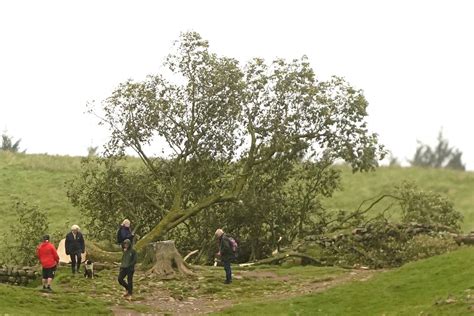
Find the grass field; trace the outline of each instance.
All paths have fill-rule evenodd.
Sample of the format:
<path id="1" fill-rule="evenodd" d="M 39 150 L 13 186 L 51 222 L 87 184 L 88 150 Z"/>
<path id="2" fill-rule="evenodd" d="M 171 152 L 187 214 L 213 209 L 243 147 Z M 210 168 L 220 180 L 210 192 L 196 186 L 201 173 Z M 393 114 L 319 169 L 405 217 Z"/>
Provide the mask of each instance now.
<path id="1" fill-rule="evenodd" d="M 271 301 L 267 300 L 252 302 L 235 306 L 218 314 L 233 315 L 377 315 L 472 315 L 474 311 L 474 258 L 474 248 L 466 247 L 454 252 L 420 261 L 407 264 L 401 268 L 380 273 L 367 281 L 354 281 L 317 294 L 286 300 Z"/>
<path id="2" fill-rule="evenodd" d="M 75 223 L 81 226 L 82 220 L 80 213 L 70 204 L 66 196 L 67 188 L 64 184 L 80 172 L 80 157 L 14 154 L 6 152 L 0 152 L 0 215 L 0 224 L 3 228 L 15 217 L 11 207 L 14 200 L 18 198 L 37 205 L 48 212 L 52 230 L 63 228 L 66 222 Z M 444 170 L 409 168 L 389 168 L 385 167 L 373 172 L 352 174 L 349 169 L 344 169 L 342 178 L 343 190 L 336 192 L 332 199 L 327 199 L 324 203 L 328 208 L 339 209 L 354 209 L 364 200 L 385 193 L 392 192 L 394 186 L 405 180 L 415 181 L 421 189 L 436 191 L 450 198 L 465 217 L 463 230 L 467 231 L 474 230 L 474 195 L 472 191 L 474 187 L 474 173 Z M 135 165 L 139 159 L 131 159 Z"/>
<path id="3" fill-rule="evenodd" d="M 224 272 L 222 268 L 202 267 L 196 270 L 196 276 L 167 280 L 154 279 L 138 269 L 135 276 L 134 298 L 132 302 L 125 301 L 121 296 L 123 292 L 116 280 L 117 269 L 100 271 L 99 277 L 92 280 L 86 279 L 79 275 L 72 275 L 68 267 L 61 267 L 53 284 L 54 294 L 44 294 L 39 289 L 39 284 L 28 288 L 0 284 L 0 313 L 12 315 L 54 315 L 59 314 L 94 315 L 101 314 L 138 315 L 142 313 L 171 315 L 180 314 L 193 314 L 213 312 L 219 315 L 472 315 L 474 311 L 474 247 L 462 247 L 457 251 L 407 264 L 398 269 L 377 271 L 363 270 L 348 270 L 339 268 L 306 266 L 290 266 L 284 267 L 270 266 L 235 268 L 233 285 L 223 285 Z"/>

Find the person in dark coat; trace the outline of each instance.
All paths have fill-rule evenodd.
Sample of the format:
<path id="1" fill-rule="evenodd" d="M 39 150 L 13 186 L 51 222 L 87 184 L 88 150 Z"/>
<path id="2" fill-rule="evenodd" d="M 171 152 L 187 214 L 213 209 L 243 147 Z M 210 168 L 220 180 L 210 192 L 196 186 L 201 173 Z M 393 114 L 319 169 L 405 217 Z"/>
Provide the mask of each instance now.
<path id="1" fill-rule="evenodd" d="M 133 233 L 131 229 L 131 225 L 130 220 L 126 219 L 122 222 L 122 223 L 117 233 L 117 243 L 121 245 L 122 245 L 125 240 L 127 239 L 131 242 L 133 243 L 134 234 Z"/>
<path id="2" fill-rule="evenodd" d="M 78 225 L 72 225 L 71 232 L 66 235 L 65 242 L 65 248 L 66 254 L 70 256 L 71 260 L 71 265 L 73 274 L 79 271 L 80 266 L 82 259 L 82 255 L 85 251 L 85 244 L 83 236 Z"/>
<path id="3" fill-rule="evenodd" d="M 218 240 L 219 244 L 219 251 L 217 254 L 221 259 L 222 264 L 223 264 L 226 276 L 225 284 L 229 284 L 232 283 L 232 277 L 231 262 L 235 257 L 229 238 L 227 237 L 222 229 L 216 229 L 215 235 Z"/>
<path id="4" fill-rule="evenodd" d="M 126 290 L 124 297 L 131 299 L 133 291 L 133 277 L 135 269 L 135 265 L 137 261 L 137 252 L 132 248 L 132 244 L 130 240 L 125 239 L 122 246 L 123 252 L 118 279 L 119 284 L 123 286 Z M 127 282 L 124 281 L 125 277 L 127 277 Z"/>

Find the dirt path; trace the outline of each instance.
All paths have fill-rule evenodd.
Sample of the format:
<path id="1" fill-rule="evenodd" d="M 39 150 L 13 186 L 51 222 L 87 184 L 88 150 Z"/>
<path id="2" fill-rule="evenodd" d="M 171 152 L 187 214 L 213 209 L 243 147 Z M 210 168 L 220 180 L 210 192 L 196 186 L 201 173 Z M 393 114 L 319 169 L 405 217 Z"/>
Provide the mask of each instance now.
<path id="1" fill-rule="evenodd" d="M 130 308 L 126 305 L 112 307 L 113 315 L 122 316 L 153 315 L 196 315 L 219 311 L 232 306 L 238 301 L 209 296 L 195 297 L 190 296 L 174 298 L 166 289 L 160 286 L 156 286 L 152 292 L 146 295 L 146 299 L 130 301 Z M 284 286 L 280 287 L 276 287 L 270 292 L 254 298 L 252 300 L 264 301 L 284 299 L 315 293 L 322 292 L 336 286 L 353 281 L 366 281 L 380 271 L 370 270 L 351 270 L 343 274 L 311 280 L 305 280 L 301 286 L 288 288 Z M 268 280 L 285 283 L 293 281 L 291 276 L 282 276 L 270 271 L 260 271 L 240 271 L 235 274 L 236 283 L 241 279 Z M 145 305 L 147 312 L 142 309 Z M 147 311 L 153 310 L 152 314 Z M 142 310 L 145 312 L 138 312 Z"/>

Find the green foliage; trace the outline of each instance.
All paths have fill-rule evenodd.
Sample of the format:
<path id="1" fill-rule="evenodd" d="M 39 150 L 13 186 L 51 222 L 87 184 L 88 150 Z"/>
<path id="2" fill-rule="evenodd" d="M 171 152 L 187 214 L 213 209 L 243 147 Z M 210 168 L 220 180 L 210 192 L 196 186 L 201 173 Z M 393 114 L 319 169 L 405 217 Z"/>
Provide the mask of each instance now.
<path id="1" fill-rule="evenodd" d="M 427 225 L 435 226 L 437 225 L 445 229 L 459 230 L 463 217 L 461 213 L 455 210 L 452 202 L 438 193 L 419 190 L 417 186 L 412 183 L 404 182 L 398 189 L 398 194 L 401 198 L 402 222 L 414 222 Z"/>
<path id="2" fill-rule="evenodd" d="M 452 203 L 448 200 L 435 193 L 421 191 L 413 183 L 403 183 L 396 191 L 396 195 L 385 195 L 374 201 L 364 209 L 360 207 L 355 211 L 350 212 L 346 215 L 334 218 L 333 227 L 329 227 L 328 232 L 339 233 L 335 237 L 329 238 L 325 234 L 305 238 L 314 241 L 321 246 L 320 256 L 326 263 L 344 265 L 365 265 L 377 268 L 399 266 L 410 261 L 442 253 L 454 249 L 456 245 L 452 237 L 448 232 L 458 232 L 462 221 L 462 214 L 455 210 Z M 377 206 L 384 198 L 391 199 L 392 203 L 389 207 L 385 207 L 377 216 L 369 215 L 369 211 Z M 386 214 L 391 209 L 399 210 L 401 215 L 400 223 L 389 218 Z"/>
<path id="3" fill-rule="evenodd" d="M 32 265 L 37 262 L 36 253 L 36 248 L 42 239 L 42 236 L 48 232 L 48 223 L 47 214 L 36 206 L 31 206 L 26 203 L 18 200 L 13 207 L 17 217 L 16 221 L 10 224 L 8 231 L 8 235 L 4 237 L 2 244 L 4 250 L 0 252 L 4 253 L 3 260 L 8 263 L 13 263 L 25 265 Z"/>
<path id="4" fill-rule="evenodd" d="M 447 140 L 443 138 L 442 131 L 440 131 L 438 137 L 438 143 L 435 148 L 432 148 L 428 145 L 420 143 L 414 155 L 413 159 L 409 161 L 412 166 L 453 169 L 465 171 L 465 166 L 462 162 L 462 152 L 459 150 L 449 146 L 449 144 Z"/>
<path id="5" fill-rule="evenodd" d="M 156 74 L 138 82 L 130 80 L 121 84 L 102 104 L 103 124 L 111 130 L 111 136 L 106 149 L 106 156 L 115 159 L 122 157 L 129 148 L 137 153 L 148 172 L 142 172 L 152 186 L 167 186 L 164 204 L 161 196 L 148 196 L 140 207 L 150 203 L 157 204 L 154 208 L 167 210 L 160 221 L 136 246 L 140 249 L 148 242 L 159 239 L 175 227 L 214 205 L 238 201 L 242 192 L 262 165 L 277 161 L 295 162 L 305 158 L 315 162 L 343 159 L 356 171 L 372 170 L 385 153 L 375 134 L 370 134 L 365 121 L 367 102 L 361 90 L 357 90 L 341 78 L 334 77 L 327 81 L 318 81 L 306 57 L 289 61 L 278 59 L 270 63 L 256 57 L 242 67 L 235 59 L 216 55 L 209 50 L 209 44 L 196 32 L 183 33 L 165 62 L 169 75 Z M 155 158 L 160 153 L 169 153 L 167 163 Z M 98 196 L 87 195 L 74 200 L 79 201 Z M 267 166 L 263 168 L 281 168 L 278 166 Z"/>
<path id="6" fill-rule="evenodd" d="M 142 235 L 150 231 L 153 226 L 160 221 L 163 216 L 166 194 L 167 187 L 164 182 L 164 178 L 160 178 L 161 182 L 156 181 L 151 175 L 149 170 L 142 168 L 126 168 L 125 161 L 94 157 L 87 157 L 82 160 L 82 174 L 69 182 L 67 194 L 73 205 L 81 209 L 85 218 L 87 218 L 86 226 L 90 236 L 99 239 L 116 240 L 115 233 L 120 223 L 126 218 L 130 219 L 134 226 L 139 225 L 137 233 Z"/>
<path id="7" fill-rule="evenodd" d="M 20 145 L 21 139 L 14 141 L 13 137 L 8 135 L 5 131 L 1 136 L 2 138 L 2 143 L 1 141 L 0 151 L 7 151 L 15 153 L 18 153 L 20 150 Z M 24 150 L 23 153 L 25 152 Z"/>

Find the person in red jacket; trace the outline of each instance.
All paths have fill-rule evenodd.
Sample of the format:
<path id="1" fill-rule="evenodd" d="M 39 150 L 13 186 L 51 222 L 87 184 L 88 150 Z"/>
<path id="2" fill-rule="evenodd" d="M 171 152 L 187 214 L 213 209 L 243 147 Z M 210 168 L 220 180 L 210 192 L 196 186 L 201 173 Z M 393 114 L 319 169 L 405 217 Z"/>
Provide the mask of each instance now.
<path id="1" fill-rule="evenodd" d="M 55 274 L 56 268 L 59 262 L 59 257 L 57 253 L 56 249 L 53 244 L 49 242 L 50 236 L 48 235 L 43 236 L 43 241 L 37 248 L 37 256 L 42 266 L 42 282 L 44 290 L 52 291 L 51 287 L 51 283 L 53 279 Z"/>

